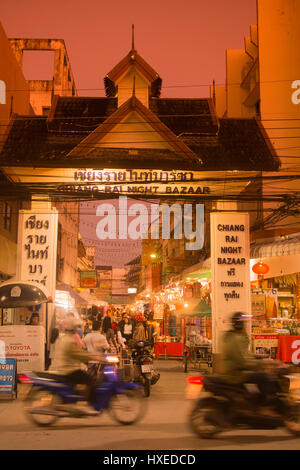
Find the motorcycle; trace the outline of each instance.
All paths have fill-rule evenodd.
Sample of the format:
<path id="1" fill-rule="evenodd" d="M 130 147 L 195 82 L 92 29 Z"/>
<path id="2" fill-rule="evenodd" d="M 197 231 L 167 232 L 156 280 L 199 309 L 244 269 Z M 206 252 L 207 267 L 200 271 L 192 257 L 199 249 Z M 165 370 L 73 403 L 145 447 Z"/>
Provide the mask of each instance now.
<path id="1" fill-rule="evenodd" d="M 276 366 L 269 371 L 276 385 L 277 392 L 270 400 L 271 413 L 265 413 L 266 409 L 260 406 L 261 395 L 256 384 L 246 383 L 238 385 L 229 383 L 217 376 L 195 377 L 188 377 L 187 398 L 195 398 L 195 390 L 197 398 L 189 416 L 189 424 L 193 432 L 203 438 L 212 438 L 220 432 L 238 428 L 249 429 L 275 429 L 279 427 L 284 427 L 292 434 L 300 437 L 300 376 L 294 375 L 289 375 L 289 369 Z"/>
<path id="2" fill-rule="evenodd" d="M 160 374 L 154 370 L 153 361 L 153 357 L 148 348 L 151 344 L 146 341 L 140 341 L 133 343 L 131 355 L 133 361 L 134 367 L 135 365 L 138 371 L 136 381 L 142 384 L 144 388 L 144 393 L 146 397 L 150 396 L 151 385 L 156 384 L 160 377 Z"/>
<path id="3" fill-rule="evenodd" d="M 137 384 L 123 381 L 116 366 L 119 358 L 110 356 L 102 359 L 101 370 L 102 382 L 93 388 L 92 398 L 90 404 L 94 410 L 92 413 L 75 407 L 78 403 L 86 401 L 86 398 L 68 383 L 64 380 L 64 376 L 49 372 L 38 372 L 27 374 L 20 374 L 18 378 L 20 383 L 26 384 L 30 384 L 31 388 L 25 400 L 25 411 L 30 420 L 40 426 L 48 426 L 52 425 L 60 418 L 66 417 L 79 418 L 94 416 L 98 416 L 106 409 L 115 421 L 125 425 L 129 425 L 135 423 L 143 417 L 146 410 L 145 404 L 141 391 L 142 387 Z"/>

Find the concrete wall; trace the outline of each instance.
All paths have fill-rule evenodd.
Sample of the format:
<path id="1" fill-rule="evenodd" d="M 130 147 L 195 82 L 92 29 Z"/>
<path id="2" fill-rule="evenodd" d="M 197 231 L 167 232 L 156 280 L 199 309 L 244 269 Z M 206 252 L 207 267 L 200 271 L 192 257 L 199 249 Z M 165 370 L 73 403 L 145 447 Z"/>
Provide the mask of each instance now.
<path id="1" fill-rule="evenodd" d="M 18 63 L 10 46 L 9 41 L 3 28 L 0 22 L 0 79 L 1 83 L 0 102 L 0 134 L 1 132 L 0 147 L 5 129 L 3 125 L 8 123 L 11 113 L 14 113 L 27 115 L 30 113 L 29 96 L 29 86 L 23 75 L 22 71 Z"/>
<path id="2" fill-rule="evenodd" d="M 250 26 L 250 36 L 245 39 L 245 48 L 240 50 L 226 50 L 226 117 L 253 117 L 257 111 L 254 105 L 260 98 L 260 112 L 262 123 L 266 132 L 267 139 L 274 148 L 281 161 L 281 173 L 273 173 L 273 176 L 293 176 L 299 174 L 300 140 L 300 29 L 300 2 L 296 0 L 257 0 L 257 8 L 258 24 Z M 264 195 L 275 194 L 292 196 L 299 191 L 299 180 L 289 181 L 280 180 L 265 184 L 263 190 Z M 299 217 L 292 214 L 270 223 L 266 228 L 279 227 L 284 231 L 293 227 L 295 232 L 300 230 L 300 224 Z M 223 90 L 216 87 L 216 109 L 219 116 L 223 115 L 224 109 L 224 99 Z M 273 213 L 280 204 L 273 202 L 263 206 L 265 217 Z M 214 92 L 211 87 L 211 97 Z"/>
<path id="3" fill-rule="evenodd" d="M 10 46 L 9 41 L 3 28 L 0 22 L 0 150 L 8 129 L 7 127 L 12 113 L 26 115 L 30 114 L 29 90 L 29 86 L 23 75 L 22 71 Z M 0 280 L 4 280 L 6 276 L 14 276 L 16 272 L 17 240 L 18 216 L 19 203 L 15 201 L 0 201 Z"/>
<path id="4" fill-rule="evenodd" d="M 59 257 L 61 264 L 58 268 L 58 277 L 57 281 L 70 285 L 72 287 L 78 287 L 77 265 L 78 243 L 79 213 L 79 204 L 76 202 L 63 202 L 54 204 L 59 213 L 58 221 L 61 226 L 61 247 Z"/>
<path id="5" fill-rule="evenodd" d="M 292 87 L 293 82 L 300 79 L 300 2 L 296 0 L 258 0 L 258 18 L 259 40 L 261 112 L 263 123 L 270 140 L 281 160 L 282 175 L 291 175 L 299 173 L 300 141 L 300 103 L 294 104 L 292 100 L 292 94 L 297 90 Z M 266 186 L 264 190 L 265 194 L 271 192 L 290 194 L 299 191 L 299 180 L 294 181 L 282 181 Z M 299 217 L 288 217 L 276 223 L 283 228 L 294 227 L 296 232 L 300 227 Z M 273 211 L 276 205 L 264 206 Z"/>
<path id="6" fill-rule="evenodd" d="M 227 76 L 226 81 L 227 103 L 227 117 L 241 117 L 245 118 L 255 116 L 255 106 L 246 104 L 250 93 L 256 84 L 253 83 L 242 86 L 243 80 L 253 65 L 253 62 L 247 53 L 243 50 L 226 50 L 226 60 Z"/>
<path id="7" fill-rule="evenodd" d="M 13 38 L 9 40 L 20 67 L 22 68 L 23 54 L 23 50 L 40 51 L 54 51 L 54 67 L 53 80 L 29 80 L 30 92 L 30 102 L 35 114 L 39 115 L 43 114 L 43 107 L 50 107 L 54 94 L 62 96 L 76 96 L 77 94 L 75 83 L 65 45 L 64 40 L 60 39 L 25 39 Z"/>

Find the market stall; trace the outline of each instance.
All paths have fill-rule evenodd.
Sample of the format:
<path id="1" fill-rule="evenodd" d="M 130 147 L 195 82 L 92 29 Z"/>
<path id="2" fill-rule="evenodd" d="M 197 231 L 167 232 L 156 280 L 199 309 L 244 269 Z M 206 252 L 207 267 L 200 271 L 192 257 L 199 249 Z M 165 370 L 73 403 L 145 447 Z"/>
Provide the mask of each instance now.
<path id="1" fill-rule="evenodd" d="M 43 370 L 47 362 L 49 350 L 49 340 L 48 329 L 49 325 L 48 310 L 48 303 L 52 302 L 52 298 L 47 290 L 44 286 L 33 283 L 14 280 L 0 285 L 0 303 L 1 313 L 0 342 L 5 345 L 2 352 L 4 355 L 1 360 L 11 359 L 15 359 L 17 363 L 18 371 L 21 372 L 25 370 Z"/>
<path id="2" fill-rule="evenodd" d="M 178 303 L 178 289 L 169 287 L 164 293 L 160 294 L 159 298 L 156 296 L 156 301 L 153 306 L 153 320 L 157 322 L 159 326 L 159 334 L 156 341 L 154 351 L 156 357 L 183 357 L 184 345 L 183 340 L 184 326 L 183 321 L 177 314 Z"/>
<path id="3" fill-rule="evenodd" d="M 190 367 L 198 369 L 198 370 L 205 365 L 211 368 L 212 362 L 211 328 L 211 307 L 202 299 L 194 299 L 194 301 L 189 300 L 187 311 L 180 311 L 184 319 L 184 344 L 183 363 L 184 371 L 187 372 Z"/>
<path id="4" fill-rule="evenodd" d="M 253 287 L 251 293 L 252 315 L 252 344 L 253 352 L 258 355 L 266 355 L 274 359 L 278 359 L 284 362 L 295 363 L 296 356 L 300 338 L 300 320 L 296 312 L 295 297 L 293 294 L 292 276 L 287 276 L 284 287 L 276 278 L 263 281 L 262 288 Z M 285 282 L 282 278 L 280 282 Z"/>
<path id="5" fill-rule="evenodd" d="M 190 327 L 194 327 L 194 336 L 188 339 L 190 345 L 195 340 L 202 344 L 210 346 L 211 334 L 211 321 L 210 288 L 208 278 L 202 279 L 196 278 L 194 279 L 183 279 L 172 282 L 165 286 L 164 290 L 155 295 L 153 307 L 153 318 L 160 323 L 160 334 L 155 345 L 155 351 L 156 357 L 175 357 L 184 358 L 188 348 L 186 341 Z"/>

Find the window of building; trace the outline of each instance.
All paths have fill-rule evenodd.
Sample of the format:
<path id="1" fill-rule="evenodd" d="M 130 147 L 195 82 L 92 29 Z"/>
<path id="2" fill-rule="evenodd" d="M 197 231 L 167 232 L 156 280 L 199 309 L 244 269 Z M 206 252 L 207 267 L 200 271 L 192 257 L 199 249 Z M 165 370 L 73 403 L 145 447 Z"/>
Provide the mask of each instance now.
<path id="1" fill-rule="evenodd" d="M 28 80 L 52 80 L 54 75 L 54 51 L 42 50 L 23 50 L 23 73 L 27 81 Z"/>
<path id="2" fill-rule="evenodd" d="M 43 106 L 42 109 L 42 113 L 44 116 L 48 116 L 50 111 L 50 107 L 47 107 Z"/>

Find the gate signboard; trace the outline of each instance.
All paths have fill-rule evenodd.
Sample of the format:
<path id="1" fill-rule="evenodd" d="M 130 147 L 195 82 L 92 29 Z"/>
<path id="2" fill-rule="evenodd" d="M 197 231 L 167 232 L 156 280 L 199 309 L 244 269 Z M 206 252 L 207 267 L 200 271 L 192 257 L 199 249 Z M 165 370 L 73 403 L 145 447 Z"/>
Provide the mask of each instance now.
<path id="1" fill-rule="evenodd" d="M 42 184 L 43 188 L 55 188 L 55 192 L 63 194 L 73 193 L 84 194 L 90 192 L 108 195 L 148 196 L 183 197 L 199 196 L 207 198 L 220 195 L 224 196 L 224 180 L 230 179 L 230 195 L 240 194 L 251 178 L 257 176 L 258 172 L 245 172 L 219 171 L 217 177 L 214 171 L 187 171 L 183 170 L 167 171 L 152 169 L 115 169 L 75 168 L 37 168 L 34 175 L 31 168 L 23 167 L 3 167 L 5 174 L 13 181 L 23 184 Z"/>

